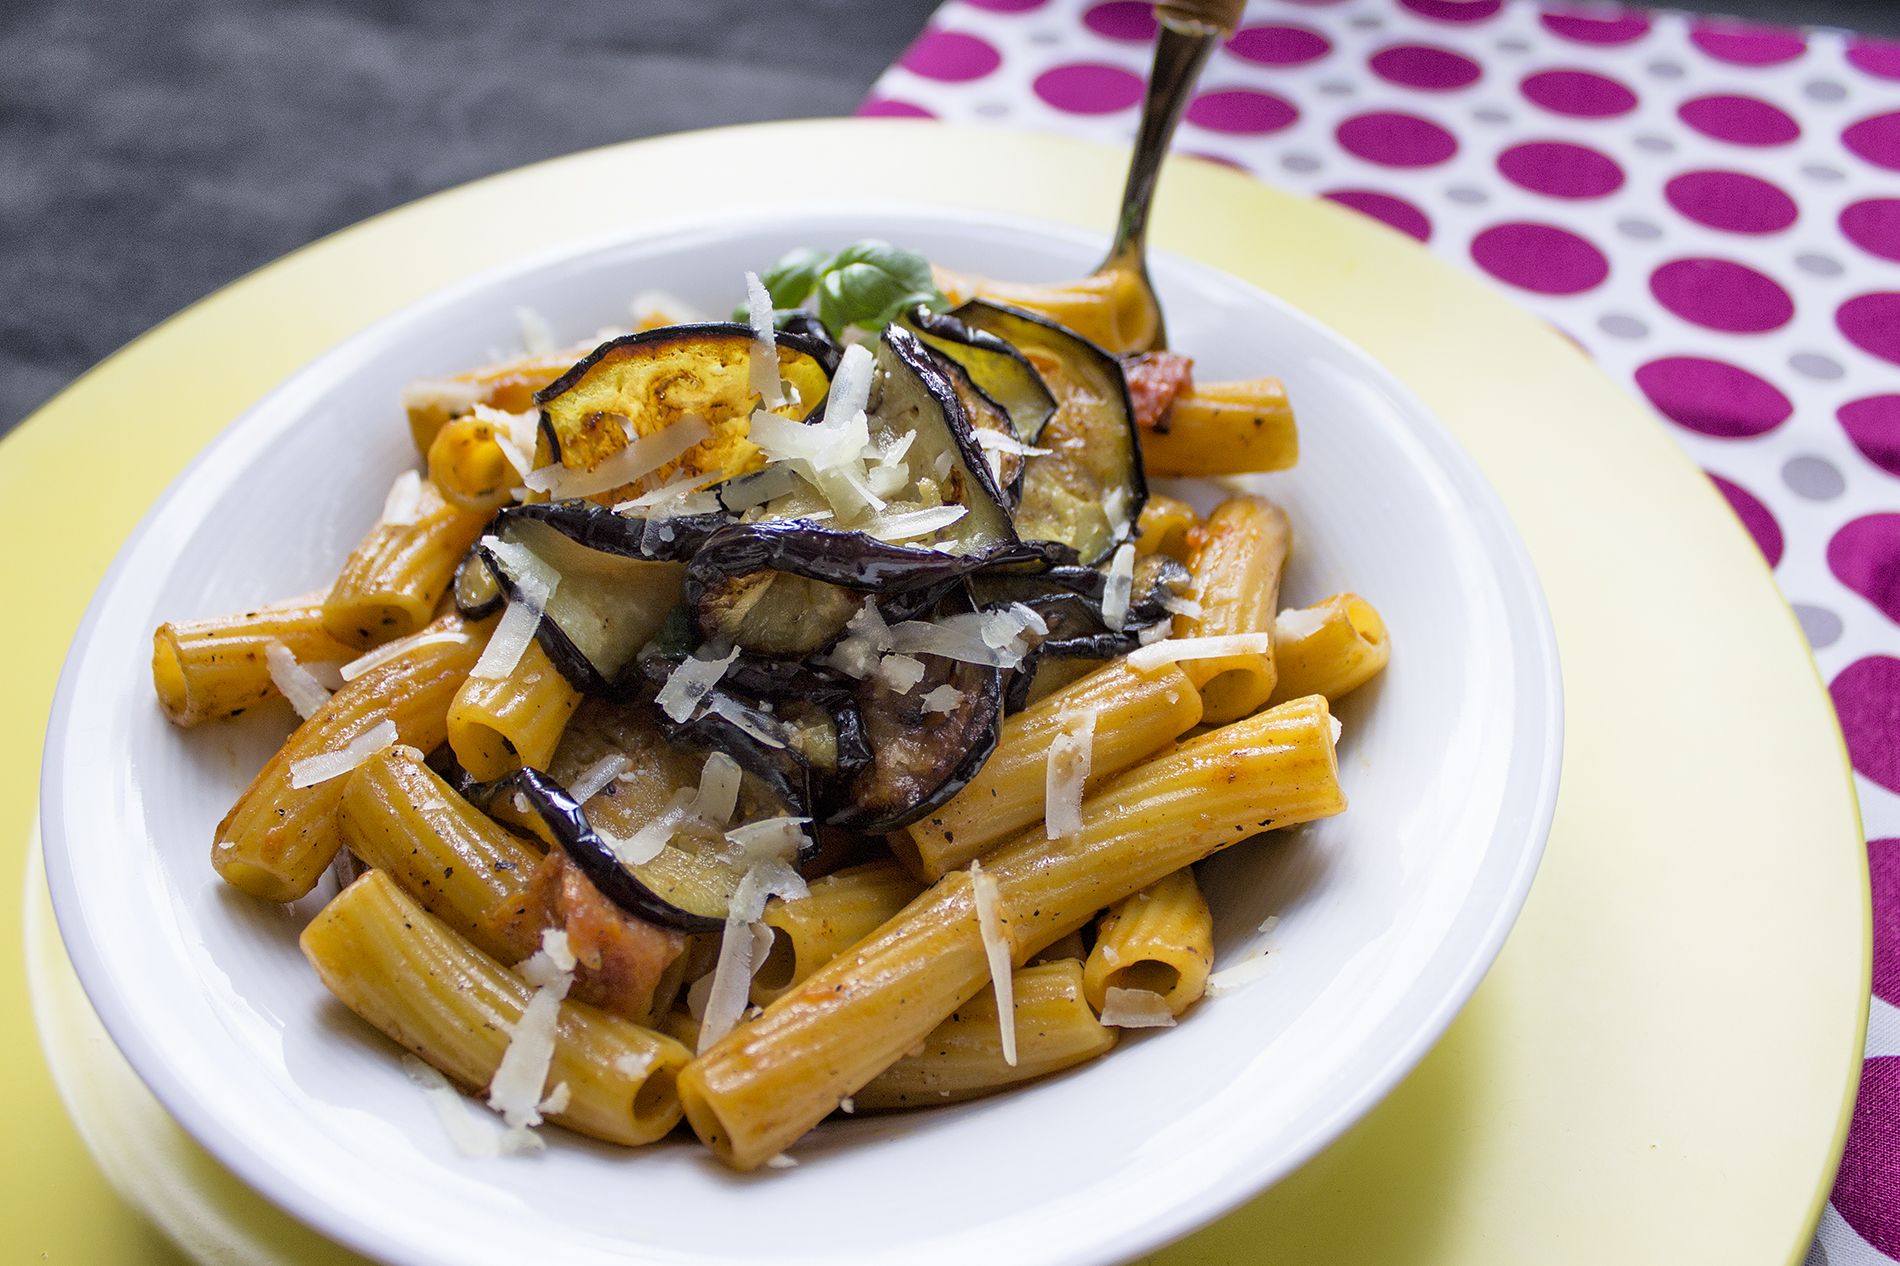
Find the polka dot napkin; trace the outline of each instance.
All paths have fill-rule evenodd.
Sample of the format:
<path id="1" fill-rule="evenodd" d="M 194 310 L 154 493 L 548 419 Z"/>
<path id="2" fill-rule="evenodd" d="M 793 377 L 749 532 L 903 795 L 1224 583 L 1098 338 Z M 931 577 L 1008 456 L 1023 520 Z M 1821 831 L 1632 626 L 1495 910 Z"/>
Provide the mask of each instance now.
<path id="1" fill-rule="evenodd" d="M 1610 373 L 1644 396 L 1728 499 L 1775 570 L 1813 645 L 1847 735 L 1868 828 L 1875 908 L 1874 1002 L 1864 1080 L 1841 1171 L 1809 1265 L 1900 1261 L 1900 45 L 1832 31 L 1798 32 L 1660 12 L 1499 0 L 1252 0 L 1242 27 L 1208 66 L 1175 146 L 1370 214 L 1485 276 L 1575 339 Z M 874 90 L 861 112 L 1010 125 L 1117 141 L 1131 138 L 1156 25 L 1142 0 L 950 0 Z"/>

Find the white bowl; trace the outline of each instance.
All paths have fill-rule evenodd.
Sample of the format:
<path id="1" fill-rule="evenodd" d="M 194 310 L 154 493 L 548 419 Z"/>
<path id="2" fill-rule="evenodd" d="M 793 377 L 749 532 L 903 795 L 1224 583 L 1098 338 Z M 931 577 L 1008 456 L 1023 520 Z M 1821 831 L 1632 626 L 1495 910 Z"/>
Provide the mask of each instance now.
<path id="1" fill-rule="evenodd" d="M 407 1264 L 592 1263 L 1098 1263 L 1130 1258 L 1217 1216 L 1306 1161 L 1395 1085 L 1442 1031 L 1490 965 L 1528 890 L 1555 805 L 1562 713 L 1554 639 L 1533 569 L 1497 500 L 1438 421 L 1362 352 L 1271 297 L 1207 268 L 1164 257 L 1154 263 L 1174 339 L 1208 379 L 1280 373 L 1302 420 L 1299 469 L 1250 481 L 1288 507 L 1297 538 L 1285 593 L 1296 603 L 1350 587 L 1381 608 L 1396 647 L 1389 672 L 1341 705 L 1347 815 L 1234 849 L 1207 868 L 1220 966 L 1273 943 L 1273 968 L 1244 989 L 1202 1002 L 1173 1030 L 1130 1036 L 1107 1058 L 1036 1085 L 967 1106 L 826 1125 L 797 1148 L 798 1168 L 737 1176 L 685 1141 L 625 1153 L 552 1130 L 546 1155 L 484 1162 L 457 1155 L 387 1043 L 330 1000 L 296 949 L 296 934 L 326 890 L 289 909 L 256 903 L 221 884 L 207 863 L 215 823 L 292 723 L 281 704 L 227 726 L 180 733 L 162 719 L 148 676 L 153 627 L 325 586 L 413 451 L 395 401 L 406 380 L 459 369 L 517 344 L 516 306 L 535 308 L 566 338 L 625 321 L 629 296 L 656 287 L 717 313 L 742 295 L 739 275 L 792 247 L 883 235 L 953 267 L 1023 278 L 1077 275 L 1094 263 L 1096 239 L 1039 223 L 887 207 L 705 224 L 569 252 L 472 280 L 375 325 L 311 364 L 228 428 L 149 513 L 101 586 L 66 662 L 47 741 L 42 806 L 47 866 L 60 928 L 90 999 L 129 1061 L 186 1129 L 248 1183 L 319 1230 L 372 1257 Z"/>

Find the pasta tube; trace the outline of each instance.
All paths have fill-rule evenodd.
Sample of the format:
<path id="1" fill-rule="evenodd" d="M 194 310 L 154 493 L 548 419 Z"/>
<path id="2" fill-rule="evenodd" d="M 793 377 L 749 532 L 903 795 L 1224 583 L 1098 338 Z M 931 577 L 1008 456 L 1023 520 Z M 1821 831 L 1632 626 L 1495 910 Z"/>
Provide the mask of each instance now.
<path id="1" fill-rule="evenodd" d="M 511 500 L 511 490 L 521 478 L 498 440 L 494 423 L 474 417 L 460 417 L 440 428 L 427 450 L 428 476 L 446 501 L 462 511 L 490 514 Z"/>
<path id="2" fill-rule="evenodd" d="M 1094 787 L 1172 742 L 1202 721 L 1202 698 L 1183 669 L 1171 666 L 1148 676 L 1117 660 L 1006 719 L 995 751 L 975 778 L 943 806 L 889 839 L 925 878 L 934 880 L 986 854 L 991 847 L 1044 817 L 1049 753 L 1064 718 L 1093 708 L 1096 714 L 1088 787 Z"/>
<path id="3" fill-rule="evenodd" d="M 863 942 L 837 958 L 700 1055 L 681 1076 L 680 1091 L 688 1120 L 699 1137 L 728 1165 L 749 1170 L 783 1150 L 926 1036 L 988 983 L 989 970 L 970 871 L 950 872 Z M 1308 697 L 1199 737 L 1118 777 L 1083 803 L 1081 831 L 1057 842 L 1035 827 L 993 853 L 983 874 L 995 884 L 998 921 L 1015 964 L 1087 921 L 1095 912 L 1209 854 L 1264 830 L 1335 814 L 1344 809 L 1333 748 L 1333 721 L 1322 698 Z"/>
<path id="4" fill-rule="evenodd" d="M 1189 534 L 1199 523 L 1199 516 L 1187 502 L 1161 494 L 1151 494 L 1138 519 L 1135 542 L 1137 555 L 1142 556 L 1159 553 L 1185 563 L 1190 557 Z"/>
<path id="5" fill-rule="evenodd" d="M 324 626 L 321 594 L 202 621 L 161 625 L 154 633 L 152 669 L 156 692 L 167 719 L 178 726 L 190 727 L 212 719 L 233 717 L 281 694 L 271 676 L 266 653 L 271 642 L 282 643 L 299 663 L 345 662 L 356 657 L 359 651 L 331 637 Z"/>
<path id="6" fill-rule="evenodd" d="M 424 910 L 385 873 L 372 870 L 339 895 L 304 929 L 299 944 L 325 985 L 350 1010 L 466 1088 L 477 1091 L 489 1085 L 535 990 Z M 681 1117 L 675 1079 L 690 1055 L 672 1039 L 579 1002 L 561 1002 L 544 1093 L 564 1084 L 569 1088 L 565 1106 L 548 1114 L 568 1128 L 605 1141 L 636 1147 L 667 1134 Z"/>
<path id="7" fill-rule="evenodd" d="M 538 944 L 538 929 L 525 927 L 510 916 L 525 900 L 541 855 L 466 801 L 425 765 L 419 750 L 398 744 L 372 756 L 347 778 L 336 814 L 342 841 L 368 866 L 389 875 L 422 906 L 491 957 L 508 964 L 529 956 Z"/>
<path id="8" fill-rule="evenodd" d="M 1369 602 L 1353 593 L 1332 596 L 1313 606 L 1282 612 L 1274 625 L 1274 655 L 1278 677 L 1272 698 L 1273 703 L 1308 694 L 1323 694 L 1333 703 L 1365 683 L 1383 669 L 1390 658 L 1390 640 L 1382 619 Z"/>
<path id="9" fill-rule="evenodd" d="M 875 930 L 917 896 L 922 886 L 896 861 L 879 861 L 835 872 L 810 883 L 808 895 L 789 902 L 775 897 L 768 903 L 762 920 L 774 933 L 773 944 L 754 975 L 750 993 L 752 1003 L 763 1006 L 804 980 L 819 968 Z"/>
<path id="10" fill-rule="evenodd" d="M 415 523 L 379 523 L 372 528 L 345 563 L 324 604 L 324 626 L 333 638 L 357 647 L 366 648 L 412 633 L 430 620 L 453 579 L 454 570 L 487 523 L 484 515 L 465 512 L 449 504 L 431 482 L 424 481 Z"/>
<path id="11" fill-rule="evenodd" d="M 1045 316 L 1118 355 L 1145 350 L 1153 345 L 1157 331 L 1153 305 L 1141 275 L 1129 269 L 1107 269 L 1076 280 L 1052 283 L 1007 282 L 932 269 L 938 286 L 955 305 L 977 296 Z"/>
<path id="12" fill-rule="evenodd" d="M 905 1055 L 852 1095 L 854 1111 L 878 1111 L 955 1102 L 979 1097 L 1080 1064 L 1107 1052 L 1117 1042 L 1117 1031 L 1101 1024 L 1084 997 L 1082 965 L 1072 958 L 1021 968 L 1012 974 L 1013 1007 L 1017 1057 L 1014 1066 L 1004 1061 L 995 992 L 987 987 L 930 1032 L 917 1053 Z"/>
<path id="13" fill-rule="evenodd" d="M 447 716 L 447 738 L 459 762 L 476 779 L 489 780 L 525 766 L 546 770 L 569 720 L 581 702 L 581 694 L 555 666 L 538 640 L 531 637 L 511 673 L 500 679 L 468 677 L 458 690 Z"/>
<path id="14" fill-rule="evenodd" d="M 1184 867 L 1110 908 L 1099 923 L 1096 943 L 1084 966 L 1084 988 L 1090 1005 L 1099 1011 L 1105 1006 L 1108 988 L 1143 990 L 1161 996 L 1174 1016 L 1178 1016 L 1203 995 L 1213 956 L 1211 913 L 1190 869 Z"/>
<path id="15" fill-rule="evenodd" d="M 1140 437 L 1144 465 L 1149 475 L 1192 477 L 1277 471 L 1295 466 L 1299 453 L 1297 427 L 1283 386 L 1277 379 L 1264 378 L 1237 382 L 1201 384 L 1179 394 L 1155 427 L 1142 429 Z"/>
<path id="16" fill-rule="evenodd" d="M 439 620 L 409 646 L 348 682 L 321 708 L 295 731 L 253 780 L 218 826 L 212 849 L 212 865 L 224 879 L 252 896 L 281 903 L 307 894 L 332 861 L 341 841 L 335 811 L 344 791 L 344 779 L 335 776 L 306 787 L 293 787 L 293 766 L 309 758 L 340 752 L 387 721 L 393 724 L 397 740 L 423 750 L 432 749 L 445 738 L 447 709 L 457 687 L 479 656 L 486 636 L 453 615 Z"/>
<path id="17" fill-rule="evenodd" d="M 403 404 L 417 452 L 426 456 L 439 430 L 453 418 L 469 413 L 477 403 L 508 413 L 522 413 L 533 407 L 533 394 L 551 383 L 574 364 L 581 352 L 571 351 L 556 354 L 531 356 L 439 379 L 421 380 L 413 383 L 403 392 Z"/>
<path id="18" fill-rule="evenodd" d="M 1191 565 L 1201 615 L 1180 618 L 1176 632 L 1185 638 L 1271 632 L 1274 626 L 1281 578 L 1292 537 L 1287 519 L 1280 509 L 1256 497 L 1231 497 L 1214 509 L 1201 533 L 1200 546 Z M 1244 654 L 1232 656 L 1184 661 L 1184 667 L 1201 691 L 1205 724 L 1222 724 L 1247 716 L 1267 702 L 1276 684 L 1275 664 L 1272 654 Z"/>

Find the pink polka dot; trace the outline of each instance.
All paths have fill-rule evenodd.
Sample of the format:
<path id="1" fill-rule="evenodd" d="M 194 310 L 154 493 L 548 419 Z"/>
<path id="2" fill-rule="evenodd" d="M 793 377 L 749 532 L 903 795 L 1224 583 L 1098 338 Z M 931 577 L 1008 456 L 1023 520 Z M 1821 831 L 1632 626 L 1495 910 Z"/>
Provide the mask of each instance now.
<path id="1" fill-rule="evenodd" d="M 1887 513 L 1866 515 L 1848 522 L 1833 535 L 1827 547 L 1827 562 L 1836 579 L 1879 609 L 1892 621 L 1900 624 L 1900 514 Z M 1894 738 L 1900 744 L 1900 731 Z"/>
<path id="2" fill-rule="evenodd" d="M 1858 296 L 1844 303 L 1836 312 L 1836 323 L 1841 332 L 1857 347 L 1869 354 L 1900 365 L 1900 293 L 1878 292 Z"/>
<path id="3" fill-rule="evenodd" d="M 1583 292 L 1601 283 L 1609 273 L 1608 261 L 1599 249 L 1581 237 L 1562 228 L 1538 223 L 1516 222 L 1493 226 L 1478 234 L 1470 247 L 1474 260 L 1491 275 L 1519 287 L 1543 294 L 1569 294 Z"/>
<path id="4" fill-rule="evenodd" d="M 1765 434 L 1783 423 L 1794 413 L 1792 401 L 1771 383 L 1737 366 L 1713 359 L 1683 356 L 1656 359 L 1637 368 L 1634 379 L 1652 405 L 1668 419 L 1698 434 L 1721 439 L 1750 438 Z"/>
<path id="5" fill-rule="evenodd" d="M 1501 8 L 1501 0 L 1400 0 L 1401 6 L 1423 17 L 1445 22 L 1458 23 L 1470 23 L 1486 20 L 1496 15 Z"/>
<path id="6" fill-rule="evenodd" d="M 1900 1216 L 1894 1212 L 1900 1201 L 1900 1096 L 1900 1055 L 1866 1059 L 1862 1066 L 1859 1090 L 1850 1123 L 1841 1164 L 1830 1200 L 1845 1221 L 1883 1257 L 1900 1257 Z"/>
<path id="7" fill-rule="evenodd" d="M 1705 472 L 1725 498 L 1752 538 L 1771 568 L 1777 566 L 1783 554 L 1784 540 L 1782 532 L 1772 513 L 1764 503 L 1744 488 L 1711 472 Z"/>
<path id="8" fill-rule="evenodd" d="M 1431 45 L 1399 45 L 1382 49 L 1370 58 L 1369 65 L 1376 74 L 1390 82 L 1427 91 L 1443 91 L 1461 88 L 1477 81 L 1482 73 L 1478 63 L 1459 53 Z"/>
<path id="9" fill-rule="evenodd" d="M 1560 69 L 1535 73 L 1524 79 L 1520 86 L 1525 97 L 1537 105 L 1554 113 L 1575 117 L 1600 118 L 1624 114 L 1635 108 L 1638 98 L 1631 89 L 1614 79 L 1584 70 Z"/>
<path id="10" fill-rule="evenodd" d="M 1691 258 L 1672 261 L 1656 269 L 1650 277 L 1650 291 L 1665 308 L 1683 319 L 1708 328 L 1734 333 L 1761 333 L 1781 327 L 1793 317 L 1793 301 L 1780 285 L 1760 272 L 1733 261 L 1709 258 Z"/>
<path id="11" fill-rule="evenodd" d="M 1869 656 L 1849 665 L 1831 682 L 1830 691 L 1855 770 L 1887 790 L 1900 794 L 1900 725 L 1900 659 L 1884 656 Z"/>
<path id="12" fill-rule="evenodd" d="M 1249 62 L 1271 66 L 1290 66 L 1304 64 L 1325 56 L 1332 46 L 1324 36 L 1308 28 L 1282 25 L 1249 27 L 1239 30 L 1227 41 L 1226 48 L 1232 54 Z"/>
<path id="13" fill-rule="evenodd" d="M 1281 130 L 1298 119 L 1298 111 L 1291 103 L 1270 93 L 1246 88 L 1202 93 L 1186 109 L 1185 118 L 1200 127 L 1227 134 L 1258 135 Z"/>
<path id="14" fill-rule="evenodd" d="M 1541 23 L 1552 33 L 1574 42 L 1598 45 L 1616 45 L 1632 42 L 1647 34 L 1650 29 L 1650 21 L 1646 15 L 1627 11 L 1605 13 L 1598 10 L 1555 10 L 1541 14 Z"/>
<path id="15" fill-rule="evenodd" d="M 926 29 L 907 49 L 900 60 L 901 65 L 922 77 L 945 82 L 965 82 L 983 77 L 996 69 L 1001 64 L 1001 56 L 994 47 L 981 38 L 961 32 Z"/>
<path id="16" fill-rule="evenodd" d="M 1158 28 L 1153 5 L 1142 0 L 1109 0 L 1109 2 L 1094 5 L 1085 12 L 1083 20 L 1088 29 L 1109 38 L 1138 42 L 1144 42 L 1155 38 Z"/>
<path id="17" fill-rule="evenodd" d="M 1711 58 L 1731 64 L 1750 66 L 1763 66 L 1783 63 L 1801 56 L 1806 50 L 1805 42 L 1797 32 L 1783 28 L 1764 26 L 1728 20 L 1711 20 L 1696 23 L 1690 35 L 1691 41 Z"/>
<path id="18" fill-rule="evenodd" d="M 1870 254 L 1900 263 L 1900 198 L 1870 198 L 1851 204 L 1842 211 L 1839 222 L 1842 233 L 1853 243 Z"/>
<path id="19" fill-rule="evenodd" d="M 1428 241 L 1431 233 L 1431 222 L 1424 212 L 1409 202 L 1390 194 L 1372 190 L 1345 189 L 1329 191 L 1323 197 L 1371 216 L 1420 241 Z"/>
<path id="20" fill-rule="evenodd" d="M 1865 458 L 1890 475 L 1900 477 L 1900 395 L 1888 394 L 1861 398 L 1843 405 L 1837 412 L 1837 418 L 1852 443 Z"/>
<path id="21" fill-rule="evenodd" d="M 1667 182 L 1663 193 L 1672 207 L 1687 218 L 1711 228 L 1738 233 L 1759 234 L 1780 231 L 1794 223 L 1798 214 L 1797 204 L 1787 193 L 1767 181 L 1740 172 L 1707 170 L 1685 173 Z"/>
<path id="22" fill-rule="evenodd" d="M 1568 199 L 1584 199 L 1605 196 L 1622 186 L 1625 176 L 1615 161 L 1594 149 L 1563 142 L 1529 142 L 1507 149 L 1498 158 L 1498 169 L 1511 181 L 1526 189 L 1549 196 Z"/>
<path id="23" fill-rule="evenodd" d="M 1896 1006 L 1900 1006 L 1900 838 L 1868 840 L 1869 865 L 1872 893 L 1874 947 L 1873 952 L 1872 991 L 1875 995 Z"/>
<path id="24" fill-rule="evenodd" d="M 1857 68 L 1869 74 L 1888 79 L 1900 79 L 1900 42 L 1866 37 L 1857 37 L 1849 41 L 1847 60 Z"/>
<path id="25" fill-rule="evenodd" d="M 1437 124 L 1418 116 L 1396 112 L 1376 112 L 1355 116 L 1342 122 L 1336 130 L 1336 138 L 1345 149 L 1361 158 L 1384 166 L 1409 168 L 1430 166 L 1446 161 L 1456 153 L 1458 143 L 1452 134 Z"/>
<path id="26" fill-rule="evenodd" d="M 1102 64 L 1076 63 L 1053 68 L 1035 78 L 1033 88 L 1038 97 L 1057 109 L 1076 114 L 1104 114 L 1127 108 L 1138 102 L 1143 94 L 1143 81 L 1139 76 L 1119 67 Z"/>
<path id="27" fill-rule="evenodd" d="M 930 110 L 910 102 L 892 98 L 873 97 L 865 99 L 856 112 L 860 117 L 895 117 L 931 119 L 936 117 Z"/>
<path id="28" fill-rule="evenodd" d="M 1900 110 L 1867 118 L 1854 124 L 1842 133 L 1842 142 L 1849 150 L 1868 162 L 1893 170 L 1900 170 Z"/>
<path id="29" fill-rule="evenodd" d="M 1697 131 L 1714 139 L 1750 146 L 1769 146 L 1789 143 L 1800 136 L 1800 127 L 1793 118 L 1772 104 L 1746 96 L 1718 94 L 1697 98 L 1684 103 L 1678 110 L 1679 118 Z"/>

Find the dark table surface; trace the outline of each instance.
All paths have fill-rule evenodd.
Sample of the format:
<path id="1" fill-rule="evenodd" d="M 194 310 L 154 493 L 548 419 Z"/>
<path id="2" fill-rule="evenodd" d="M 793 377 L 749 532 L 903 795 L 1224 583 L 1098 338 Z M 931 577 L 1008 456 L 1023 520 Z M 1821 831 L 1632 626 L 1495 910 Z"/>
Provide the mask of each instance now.
<path id="1" fill-rule="evenodd" d="M 187 304 L 289 250 L 384 209 L 501 169 L 618 140 L 728 123 L 849 113 L 924 22 L 937 0 L 796 0 L 774 5 L 728 0 L 291 0 L 273 4 L 220 0 L 0 0 L 0 334 L 0 435 L 104 355 Z M 1900 0 L 1679 0 L 1675 7 L 1900 36 Z"/>

